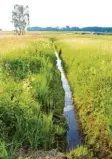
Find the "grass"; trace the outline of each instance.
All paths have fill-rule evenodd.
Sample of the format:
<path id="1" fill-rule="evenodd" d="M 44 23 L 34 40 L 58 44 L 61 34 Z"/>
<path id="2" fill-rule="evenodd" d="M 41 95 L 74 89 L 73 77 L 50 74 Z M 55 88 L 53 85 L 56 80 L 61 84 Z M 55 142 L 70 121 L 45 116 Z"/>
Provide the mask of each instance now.
<path id="1" fill-rule="evenodd" d="M 68 159 L 81 159 L 79 158 L 85 159 L 89 159 L 87 158 L 92 159 L 93 159 L 93 155 L 92 152 L 90 152 L 86 146 L 80 145 L 82 146 L 78 146 L 76 149 L 72 150 L 69 154 L 68 152 L 67 158 L 68 156 Z"/>
<path id="2" fill-rule="evenodd" d="M 64 93 L 62 88 L 60 74 L 57 70 L 56 65 L 56 59 L 54 55 L 54 51 L 51 44 L 49 40 L 45 38 L 36 40 L 36 37 L 27 36 L 29 37 L 15 37 L 0 39 L 1 50 L 0 73 L 0 156 L 1 159 L 10 159 L 15 158 L 16 154 L 22 147 L 26 149 L 30 148 L 33 149 L 39 149 L 48 150 L 52 148 L 58 148 L 62 150 L 64 143 L 63 138 L 61 141 L 57 138 L 62 138 L 66 132 L 66 125 L 64 117 L 62 116 L 64 104 Z M 14 48 L 11 47 L 14 45 Z"/>
<path id="3" fill-rule="evenodd" d="M 13 36 L 15 35 L 9 36 L 5 36 L 5 34 L 3 38 L 2 36 L 0 39 L 0 56 L 2 54 L 6 54 L 12 50 L 16 51 L 18 49 L 16 48 L 21 48 L 21 49 L 25 47 L 27 46 L 25 45 L 28 45 L 31 41 L 38 40 L 40 39 L 39 35 L 32 36 L 30 35 L 25 35 L 24 37 L 20 36 Z"/>
<path id="4" fill-rule="evenodd" d="M 56 44 L 58 47 L 58 51 L 61 48 L 62 53 L 61 56 L 63 60 L 63 64 L 69 81 L 71 86 L 72 91 L 75 98 L 76 107 L 79 119 L 85 138 L 85 144 L 89 149 L 93 151 L 95 157 L 102 158 L 100 159 L 106 158 L 104 159 L 111 157 L 112 143 L 112 107 L 111 109 L 112 103 L 112 70 L 111 72 L 112 66 L 112 36 L 104 36 L 82 35 L 73 35 L 73 34 L 67 37 L 66 36 L 58 37 Z"/>
<path id="5" fill-rule="evenodd" d="M 65 144 L 63 136 L 65 135 L 66 127 L 65 119 L 62 117 L 64 104 L 64 93 L 62 87 L 60 75 L 56 67 L 56 59 L 54 55 L 54 51 L 50 42 L 48 39 L 56 43 L 58 50 L 61 50 L 61 57 L 63 61 L 63 65 L 68 79 L 70 83 L 71 89 L 75 98 L 75 107 L 85 140 L 83 144 L 68 154 L 68 158 L 73 159 L 83 158 L 94 159 L 107 159 L 112 157 L 111 153 L 112 149 L 112 113 L 111 109 L 112 101 L 111 97 L 112 95 L 112 77 L 111 73 L 112 65 L 112 37 L 107 35 L 103 36 L 91 35 L 80 35 L 73 32 L 61 32 L 57 33 L 53 32 L 36 32 L 30 33 L 24 36 L 15 36 L 10 33 L 6 36 L 0 38 L 0 113 L 0 159 L 13 159 L 20 148 L 29 149 L 27 148 L 48 150 L 52 148 L 52 147 L 62 149 Z"/>

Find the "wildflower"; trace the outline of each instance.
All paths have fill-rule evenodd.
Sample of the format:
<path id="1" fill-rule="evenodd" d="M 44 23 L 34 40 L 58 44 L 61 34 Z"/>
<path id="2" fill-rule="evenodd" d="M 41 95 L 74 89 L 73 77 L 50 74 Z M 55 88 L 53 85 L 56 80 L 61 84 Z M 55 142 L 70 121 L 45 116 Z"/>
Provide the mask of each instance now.
<path id="1" fill-rule="evenodd" d="M 8 61 L 6 61 L 5 66 L 7 69 L 9 66 Z"/>
<path id="2" fill-rule="evenodd" d="M 27 150 L 23 148 L 20 148 L 18 152 L 17 153 L 18 156 L 24 156 L 27 152 Z"/>

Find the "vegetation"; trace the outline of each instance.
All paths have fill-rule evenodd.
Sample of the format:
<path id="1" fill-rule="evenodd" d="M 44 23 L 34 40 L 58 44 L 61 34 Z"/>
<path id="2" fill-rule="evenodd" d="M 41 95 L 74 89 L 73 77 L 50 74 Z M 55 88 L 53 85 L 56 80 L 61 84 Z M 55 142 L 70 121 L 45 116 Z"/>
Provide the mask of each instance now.
<path id="1" fill-rule="evenodd" d="M 86 146 L 80 145 L 82 146 L 78 146 L 76 149 L 72 150 L 69 154 L 68 152 L 68 157 L 67 155 L 68 159 L 93 159 L 93 155 L 92 152 L 90 152 Z"/>
<path id="2" fill-rule="evenodd" d="M 111 109 L 112 103 L 112 70 L 111 72 L 112 66 L 112 37 L 106 36 L 101 36 L 99 39 L 99 36 L 87 35 L 89 36 L 69 35 L 67 36 L 62 36 L 56 41 L 57 49 L 62 51 L 61 58 L 63 59 L 63 63 L 68 79 L 70 83 L 73 94 L 75 98 L 76 108 L 78 116 L 83 132 L 85 141 L 84 143 L 87 148 L 88 149 L 93 151 L 94 157 L 92 158 L 106 159 L 112 157 L 112 107 Z M 76 150 L 71 153 L 75 156 Z M 77 151 L 79 152 L 79 148 Z"/>
<path id="3" fill-rule="evenodd" d="M 12 22 L 14 23 L 14 27 L 15 27 L 16 34 L 21 35 L 23 35 L 25 33 L 25 29 L 26 27 L 29 23 L 29 7 L 27 6 L 23 7 L 25 6 L 21 5 L 16 4 L 15 6 L 14 4 L 14 8 L 12 12 Z"/>
<path id="4" fill-rule="evenodd" d="M 30 31 L 71 31 L 86 32 L 99 32 L 100 34 L 100 32 L 104 33 L 108 33 L 112 32 L 112 27 L 93 27 L 95 26 L 91 27 L 83 27 L 85 28 L 73 27 L 68 26 L 60 28 L 58 27 L 43 27 L 45 28 L 41 27 L 28 27 L 27 30 Z"/>
<path id="5" fill-rule="evenodd" d="M 49 150 L 53 147 L 62 150 L 65 145 L 65 133 L 67 128 L 66 126 L 65 119 L 62 117 L 64 104 L 64 93 L 62 87 L 60 75 L 56 68 L 56 59 L 54 55 L 54 51 L 52 47 L 52 43 L 55 43 L 59 52 L 61 49 L 61 57 L 63 62 L 63 66 L 70 84 L 73 95 L 73 99 L 75 99 L 75 107 L 83 135 L 84 139 L 84 143 L 68 153 L 68 159 L 108 159 L 112 158 L 112 120 L 111 122 L 112 113 L 111 108 L 112 102 L 111 98 L 112 94 L 111 84 L 112 86 L 112 77 L 111 73 L 112 63 L 112 37 L 110 36 L 85 35 L 85 36 L 68 32 L 60 32 L 58 33 L 54 32 L 34 33 L 20 37 L 9 37 L 0 39 L 0 58 L 1 56 L 0 65 L 0 159 L 12 159 L 16 157 L 26 159 L 20 155 L 21 149 L 26 150 L 30 149 L 35 151 L 38 149 Z"/>
<path id="6" fill-rule="evenodd" d="M 59 150 L 63 150 L 64 140 L 64 135 L 66 131 L 66 125 L 64 117 L 62 116 L 64 104 L 64 93 L 61 85 L 60 74 L 56 68 L 56 61 L 52 47 L 51 43 L 46 39 L 32 41 L 30 44 L 21 48 L 17 47 L 1 54 L 0 69 L 0 159 L 10 159 L 15 158 L 16 154 L 21 155 L 23 154 L 18 154 L 20 148 L 29 149 L 39 149 L 48 150 L 52 148 L 59 148 Z"/>

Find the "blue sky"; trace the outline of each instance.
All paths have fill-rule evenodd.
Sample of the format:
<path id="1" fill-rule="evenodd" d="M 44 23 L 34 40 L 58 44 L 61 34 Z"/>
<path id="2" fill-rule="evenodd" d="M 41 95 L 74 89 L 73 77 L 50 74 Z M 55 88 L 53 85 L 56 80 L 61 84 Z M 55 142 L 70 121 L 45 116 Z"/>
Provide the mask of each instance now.
<path id="1" fill-rule="evenodd" d="M 14 4 L 18 4 L 29 5 L 30 11 L 30 26 L 67 26 L 65 25 L 73 26 L 77 26 L 81 27 L 88 26 L 112 26 L 112 0 L 1 0 L 0 5 L 0 27 L 4 30 L 9 30 L 13 29 L 13 25 L 11 23 L 11 14 Z"/>

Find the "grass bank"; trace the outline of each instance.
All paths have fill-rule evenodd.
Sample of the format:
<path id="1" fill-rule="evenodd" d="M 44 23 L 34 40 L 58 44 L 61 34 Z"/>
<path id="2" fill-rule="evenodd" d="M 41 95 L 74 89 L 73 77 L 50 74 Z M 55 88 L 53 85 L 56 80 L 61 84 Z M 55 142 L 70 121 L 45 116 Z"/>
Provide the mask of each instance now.
<path id="1" fill-rule="evenodd" d="M 60 74 L 57 70 L 56 65 L 56 59 L 54 55 L 54 51 L 50 42 L 46 39 L 39 40 L 35 40 L 29 44 L 29 40 L 24 43 L 24 47 L 21 48 L 22 42 L 20 46 L 16 40 L 17 47 L 14 46 L 14 49 L 9 48 L 5 49 L 1 55 L 0 66 L 0 159 L 12 159 L 20 155 L 24 152 L 20 152 L 21 147 L 26 150 L 29 149 L 36 149 L 49 150 L 54 147 L 62 150 L 64 146 L 65 142 L 61 137 L 65 135 L 66 129 L 66 125 L 65 120 L 62 115 L 63 114 L 64 100 L 64 93 L 61 82 Z M 6 46 L 5 41 L 3 46 Z"/>
<path id="2" fill-rule="evenodd" d="M 85 154 L 86 158 L 93 158 L 106 159 L 112 157 L 112 100 L 112 61 L 112 36 L 104 36 L 82 35 L 73 35 L 66 37 L 60 37 L 56 42 L 59 51 L 61 48 L 61 55 L 66 74 L 70 83 L 71 88 L 74 96 L 76 105 L 75 105 L 79 119 L 84 135 L 85 140 L 84 147 L 86 148 L 79 147 L 78 149 L 71 152 L 69 158 L 75 158 L 75 156 L 81 156 L 82 153 Z M 94 157 L 92 156 L 94 153 Z"/>

